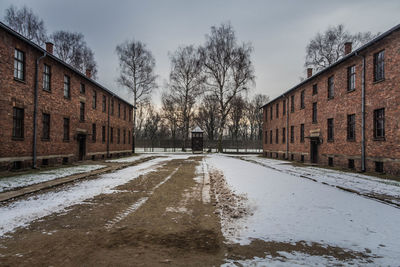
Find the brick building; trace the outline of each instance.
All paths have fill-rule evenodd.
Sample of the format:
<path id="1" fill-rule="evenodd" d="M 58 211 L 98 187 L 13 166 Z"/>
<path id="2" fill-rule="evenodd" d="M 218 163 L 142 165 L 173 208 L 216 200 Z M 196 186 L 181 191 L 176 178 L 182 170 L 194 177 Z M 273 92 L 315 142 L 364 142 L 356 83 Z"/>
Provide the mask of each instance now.
<path id="1" fill-rule="evenodd" d="M 90 70 L 83 74 L 53 55 L 53 47 L 52 43 L 46 43 L 46 49 L 43 49 L 0 22 L 0 165 L 0 169 L 23 168 L 36 163 L 36 166 L 70 162 L 78 160 L 102 158 L 114 155 L 130 154 L 132 150 L 132 116 L 133 106 L 99 84 L 91 78 Z M 35 95 L 37 95 L 36 116 L 35 120 Z"/>
<path id="2" fill-rule="evenodd" d="M 396 175 L 400 175 L 400 24 L 356 50 L 352 52 L 351 43 L 345 43 L 345 56 L 332 65 L 313 75 L 312 69 L 308 69 L 308 78 L 263 106 L 264 118 L 264 131 L 263 150 L 265 156 L 313 163 L 324 165 L 345 167 L 359 171 L 372 171 L 390 173 Z"/>

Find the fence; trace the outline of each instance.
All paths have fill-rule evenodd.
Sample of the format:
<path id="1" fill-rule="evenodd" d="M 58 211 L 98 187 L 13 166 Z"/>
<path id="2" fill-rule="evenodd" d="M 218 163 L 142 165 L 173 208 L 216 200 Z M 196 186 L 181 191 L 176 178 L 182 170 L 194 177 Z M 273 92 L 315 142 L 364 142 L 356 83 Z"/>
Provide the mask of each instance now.
<path id="1" fill-rule="evenodd" d="M 160 140 L 147 140 L 144 139 L 140 140 L 136 140 L 135 145 L 135 151 L 140 152 L 178 152 L 182 151 L 182 147 L 186 148 L 185 151 L 191 151 L 191 141 L 190 139 L 186 141 L 184 146 L 183 145 L 183 140 L 180 139 L 175 141 L 170 139 Z M 262 140 L 239 140 L 223 139 L 222 142 L 223 152 L 230 153 L 262 153 Z M 204 140 L 204 151 L 214 152 L 218 152 L 218 141 L 212 140 Z"/>

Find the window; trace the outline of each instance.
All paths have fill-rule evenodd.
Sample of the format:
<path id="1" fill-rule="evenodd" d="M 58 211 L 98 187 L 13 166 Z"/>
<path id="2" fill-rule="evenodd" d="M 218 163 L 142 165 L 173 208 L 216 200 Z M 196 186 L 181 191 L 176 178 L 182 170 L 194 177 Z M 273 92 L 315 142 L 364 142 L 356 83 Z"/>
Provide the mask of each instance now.
<path id="1" fill-rule="evenodd" d="M 348 168 L 350 169 L 354 169 L 355 168 L 354 159 L 348 159 Z"/>
<path id="2" fill-rule="evenodd" d="M 383 173 L 384 169 L 383 166 L 383 162 L 375 162 L 375 171 L 379 173 Z"/>
<path id="3" fill-rule="evenodd" d="M 318 93 L 318 85 L 316 84 L 314 84 L 312 90 L 312 94 L 315 95 Z"/>
<path id="4" fill-rule="evenodd" d="M 291 160 L 294 161 L 294 154 L 291 154 Z"/>
<path id="5" fill-rule="evenodd" d="M 124 120 L 126 120 L 126 106 L 124 104 Z"/>
<path id="6" fill-rule="evenodd" d="M 275 143 L 278 144 L 279 142 L 279 132 L 277 128 L 276 130 Z"/>
<path id="7" fill-rule="evenodd" d="M 130 139 L 131 141 L 130 137 L 131 139 L 131 134 L 129 130 L 128 133 L 128 144 L 130 144 Z"/>
<path id="8" fill-rule="evenodd" d="M 272 144 L 272 138 L 273 140 L 272 134 L 272 130 L 270 130 L 270 144 Z"/>
<path id="9" fill-rule="evenodd" d="M 85 94 L 85 84 L 81 83 L 80 86 L 80 92 L 81 94 Z"/>
<path id="10" fill-rule="evenodd" d="M 268 131 L 265 131 L 265 133 L 264 144 L 268 144 L 268 138 L 267 140 L 268 135 Z"/>
<path id="11" fill-rule="evenodd" d="M 274 119 L 273 118 L 273 108 L 271 104 L 270 111 L 270 120 Z"/>
<path id="12" fill-rule="evenodd" d="M 126 144 L 126 131 L 124 128 L 123 133 L 123 144 Z"/>
<path id="13" fill-rule="evenodd" d="M 303 144 L 305 136 L 304 124 L 301 124 L 300 127 L 300 142 L 302 142 Z"/>
<path id="14" fill-rule="evenodd" d="M 21 51 L 17 49 L 15 49 L 14 60 L 14 78 L 20 80 L 25 80 L 25 57 L 24 52 Z"/>
<path id="15" fill-rule="evenodd" d="M 44 64 L 43 73 L 43 90 L 50 91 L 51 91 L 51 69 L 49 65 Z"/>
<path id="16" fill-rule="evenodd" d="M 328 99 L 330 99 L 334 98 L 334 77 L 332 76 L 331 75 L 328 79 L 328 85 L 327 83 L 328 89 Z"/>
<path id="17" fill-rule="evenodd" d="M 293 143 L 294 143 L 294 126 L 291 126 L 290 131 L 290 142 Z"/>
<path id="18" fill-rule="evenodd" d="M 385 78 L 384 71 L 384 50 L 383 50 L 375 54 L 374 55 L 374 81 L 380 81 L 384 79 Z"/>
<path id="19" fill-rule="evenodd" d="M 120 130 L 118 127 L 117 132 L 117 144 L 120 144 Z"/>
<path id="20" fill-rule="evenodd" d="M 327 140 L 329 141 L 333 141 L 334 139 L 334 120 L 333 118 L 329 118 L 327 121 Z"/>
<path id="21" fill-rule="evenodd" d="M 92 124 L 92 141 L 95 142 L 96 142 L 96 124 Z"/>
<path id="22" fill-rule="evenodd" d="M 317 123 L 317 102 L 315 102 L 313 103 L 312 116 L 312 123 Z"/>
<path id="23" fill-rule="evenodd" d="M 111 115 L 114 115 L 114 100 L 112 97 L 111 104 L 111 112 L 110 110 Z"/>
<path id="24" fill-rule="evenodd" d="M 356 140 L 355 139 L 355 114 L 352 114 L 347 116 L 347 140 L 352 141 Z"/>
<path id="25" fill-rule="evenodd" d="M 82 123 L 85 119 L 85 104 L 84 102 L 80 102 L 80 120 Z"/>
<path id="26" fill-rule="evenodd" d="M 305 95 L 305 91 L 303 91 L 305 90 L 301 91 L 300 104 L 300 108 L 303 109 L 305 108 L 305 104 L 304 99 Z"/>
<path id="27" fill-rule="evenodd" d="M 105 112 L 106 112 L 106 97 L 107 96 L 103 95 L 102 100 L 102 111 Z"/>
<path id="28" fill-rule="evenodd" d="M 120 111 L 121 105 L 122 104 L 118 103 L 118 116 L 120 119 L 121 111 L 120 113 L 121 109 Z"/>
<path id="29" fill-rule="evenodd" d="M 300 161 L 303 162 L 304 162 L 304 155 L 301 155 L 301 157 Z"/>
<path id="30" fill-rule="evenodd" d="M 286 113 L 286 100 L 287 99 L 283 100 L 283 104 L 282 111 L 284 117 Z"/>
<path id="31" fill-rule="evenodd" d="M 70 77 L 66 75 L 64 75 L 64 97 L 66 98 L 70 98 Z"/>
<path id="32" fill-rule="evenodd" d="M 13 109 L 13 124 L 12 137 L 15 138 L 24 138 L 24 109 L 15 107 Z"/>
<path id="33" fill-rule="evenodd" d="M 279 103 L 277 103 L 276 106 L 276 118 L 279 118 Z"/>
<path id="34" fill-rule="evenodd" d="M 132 119 L 132 110 L 133 109 L 129 108 L 129 120 L 131 123 Z"/>
<path id="35" fill-rule="evenodd" d="M 355 65 L 354 65 L 347 68 L 347 91 L 351 91 L 355 90 L 356 75 L 355 72 Z"/>
<path id="36" fill-rule="evenodd" d="M 92 108 L 95 109 L 96 109 L 97 99 L 97 92 L 95 91 L 93 91 L 92 104 Z"/>
<path id="37" fill-rule="evenodd" d="M 110 143 L 113 143 L 113 127 L 110 127 Z"/>
<path id="38" fill-rule="evenodd" d="M 293 113 L 295 109 L 295 95 L 292 95 L 291 98 L 291 112 Z"/>
<path id="39" fill-rule="evenodd" d="M 42 133 L 42 139 L 45 140 L 49 140 L 50 138 L 50 114 L 43 113 L 42 118 L 43 122 Z"/>
<path id="40" fill-rule="evenodd" d="M 282 143 L 285 143 L 286 141 L 286 129 L 284 128 L 282 128 Z"/>
<path id="41" fill-rule="evenodd" d="M 328 157 L 328 166 L 332 167 L 333 165 L 333 157 Z"/>
<path id="42" fill-rule="evenodd" d="M 375 110 L 374 111 L 374 137 L 375 139 L 379 139 L 381 140 L 385 138 L 385 109 L 383 108 Z"/>
<path id="43" fill-rule="evenodd" d="M 105 138 L 106 134 L 106 132 L 105 134 L 106 130 L 105 126 L 102 126 L 102 143 L 105 143 L 105 139 L 107 138 Z"/>
<path id="44" fill-rule="evenodd" d="M 68 118 L 64 118 L 64 126 L 63 124 L 64 131 L 63 140 L 65 141 L 69 141 L 70 123 L 70 119 Z"/>

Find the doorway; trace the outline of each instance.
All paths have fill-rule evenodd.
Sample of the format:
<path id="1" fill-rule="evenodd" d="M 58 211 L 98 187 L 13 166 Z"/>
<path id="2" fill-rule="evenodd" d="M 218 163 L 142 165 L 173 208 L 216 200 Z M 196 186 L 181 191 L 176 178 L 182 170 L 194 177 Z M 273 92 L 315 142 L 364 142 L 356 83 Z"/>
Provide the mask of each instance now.
<path id="1" fill-rule="evenodd" d="M 86 135 L 80 134 L 79 133 L 77 137 L 79 149 L 79 153 L 78 157 L 79 161 L 81 161 L 85 159 L 86 149 Z"/>
<path id="2" fill-rule="evenodd" d="M 319 144 L 318 140 L 311 140 L 310 143 L 311 151 L 310 155 L 310 159 L 311 163 L 318 163 L 318 144 Z"/>

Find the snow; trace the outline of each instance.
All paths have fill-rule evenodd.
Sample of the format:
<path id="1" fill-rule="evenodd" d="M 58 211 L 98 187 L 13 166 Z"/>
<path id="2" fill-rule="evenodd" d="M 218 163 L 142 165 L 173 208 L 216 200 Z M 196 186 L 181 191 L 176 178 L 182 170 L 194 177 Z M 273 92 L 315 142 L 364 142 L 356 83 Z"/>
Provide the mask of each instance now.
<path id="1" fill-rule="evenodd" d="M 237 227 L 240 231 L 239 235 L 230 236 L 228 232 L 222 232 L 229 242 L 239 243 L 243 245 L 248 244 L 255 238 L 267 241 L 294 242 L 301 240 L 331 245 L 362 252 L 367 248 L 382 258 L 374 258 L 372 265 L 397 265 L 400 261 L 400 209 L 329 186 L 306 179 L 299 179 L 290 173 L 276 170 L 272 168 L 230 157 L 221 155 L 210 155 L 206 160 L 210 169 L 218 169 L 224 173 L 227 183 L 236 194 L 246 194 L 250 204 L 253 208 L 254 215 L 249 217 L 244 221 L 239 219 Z M 302 260 L 302 255 L 291 254 L 293 263 L 307 263 L 307 261 Z M 266 258 L 254 260 L 252 264 L 257 262 L 260 266 L 272 261 Z M 228 218 L 221 218 L 222 224 Z M 315 257 L 316 261 L 322 257 Z M 312 262 L 308 263 L 312 265 L 317 265 Z"/>
<path id="2" fill-rule="evenodd" d="M 86 200 L 101 194 L 109 194 L 115 192 L 114 188 L 147 173 L 151 172 L 158 166 L 170 160 L 177 159 L 185 159 L 193 155 L 190 154 L 181 155 L 169 155 L 168 158 L 158 158 L 130 167 L 125 168 L 114 172 L 101 175 L 96 179 L 81 181 L 66 187 L 62 190 L 55 192 L 49 192 L 33 196 L 23 200 L 16 201 L 4 206 L 0 206 L 0 237 L 8 233 L 13 231 L 18 227 L 27 227 L 32 221 L 51 214 L 64 211 L 69 207 L 73 205 L 82 203 Z"/>
<path id="3" fill-rule="evenodd" d="M 390 196 L 385 198 L 386 200 L 395 204 L 400 205 L 400 182 L 392 180 L 388 180 L 384 179 L 361 174 L 355 173 L 344 172 L 336 170 L 326 169 L 314 167 L 302 167 L 294 166 L 285 161 L 271 159 L 258 157 L 253 155 L 245 158 L 245 159 L 255 161 L 267 167 L 292 175 L 299 177 L 305 177 L 313 179 L 319 182 L 323 182 L 333 186 L 338 186 L 356 191 L 365 195 L 371 195 Z"/>
<path id="4" fill-rule="evenodd" d="M 22 187 L 30 185 L 44 182 L 76 174 L 84 173 L 99 169 L 106 167 L 105 165 L 79 165 L 81 166 L 68 167 L 42 171 L 36 173 L 26 174 L 19 175 L 0 178 L 0 192 L 12 190 L 16 188 Z"/>
<path id="5" fill-rule="evenodd" d="M 151 156 L 144 154 L 140 154 L 142 155 L 138 155 L 126 157 L 111 160 L 107 160 L 106 162 L 115 163 L 127 163 L 132 162 L 149 157 Z"/>

